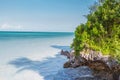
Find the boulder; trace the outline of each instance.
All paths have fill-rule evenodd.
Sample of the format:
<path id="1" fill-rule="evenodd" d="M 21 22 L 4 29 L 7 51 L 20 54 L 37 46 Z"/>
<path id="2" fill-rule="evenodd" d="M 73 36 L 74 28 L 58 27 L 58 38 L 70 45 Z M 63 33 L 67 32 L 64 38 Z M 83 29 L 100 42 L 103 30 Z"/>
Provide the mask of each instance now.
<path id="1" fill-rule="evenodd" d="M 61 50 L 61 55 L 63 55 L 67 57 L 69 59 L 70 59 L 70 55 L 69 51 L 65 51 Z"/>
<path id="2" fill-rule="evenodd" d="M 70 60 L 69 62 L 68 60 L 66 63 L 65 62 L 63 67 L 66 68 L 72 67 L 71 64 Z"/>

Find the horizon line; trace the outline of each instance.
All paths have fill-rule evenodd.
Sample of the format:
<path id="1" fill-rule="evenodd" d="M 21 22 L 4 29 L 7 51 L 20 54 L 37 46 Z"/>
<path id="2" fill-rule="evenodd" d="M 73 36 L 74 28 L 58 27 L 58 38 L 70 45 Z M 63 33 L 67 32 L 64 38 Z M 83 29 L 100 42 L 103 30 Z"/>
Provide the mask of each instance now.
<path id="1" fill-rule="evenodd" d="M 35 33 L 40 32 L 54 32 L 58 33 L 56 32 L 61 33 L 74 33 L 74 30 L 73 32 L 69 31 L 64 32 L 66 31 L 11 31 L 5 30 L 7 31 L 1 31 L 0 29 L 0 32 L 37 32 Z"/>

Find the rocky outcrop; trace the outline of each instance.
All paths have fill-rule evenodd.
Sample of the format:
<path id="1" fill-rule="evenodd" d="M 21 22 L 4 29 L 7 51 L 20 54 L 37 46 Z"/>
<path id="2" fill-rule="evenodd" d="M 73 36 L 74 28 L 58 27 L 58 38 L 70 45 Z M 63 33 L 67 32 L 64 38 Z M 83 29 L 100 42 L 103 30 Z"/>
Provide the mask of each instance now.
<path id="1" fill-rule="evenodd" d="M 59 71 L 58 72 L 54 78 L 53 80 L 86 80 L 90 80 L 90 77 L 92 80 L 93 76 L 92 73 L 93 75 L 93 73 L 91 69 L 89 67 L 85 66 L 80 66 L 82 67 L 72 68 L 65 68 Z M 84 78 L 85 79 L 83 79 L 83 78 Z"/>
<path id="2" fill-rule="evenodd" d="M 120 64 L 118 64 L 116 60 L 109 56 L 106 56 L 102 55 L 102 53 L 91 50 L 87 50 L 86 54 L 83 50 L 83 52 L 80 52 L 80 55 L 75 57 L 74 52 L 74 51 L 69 52 L 67 51 L 61 51 L 61 54 L 67 56 L 68 60 L 64 65 L 64 68 L 74 68 L 82 66 L 87 66 L 93 70 L 94 72 L 93 76 L 97 78 L 99 77 L 104 78 L 100 80 L 119 80 L 120 74 Z M 83 80 L 85 79 L 80 79 Z M 79 80 L 78 78 L 77 80 Z"/>

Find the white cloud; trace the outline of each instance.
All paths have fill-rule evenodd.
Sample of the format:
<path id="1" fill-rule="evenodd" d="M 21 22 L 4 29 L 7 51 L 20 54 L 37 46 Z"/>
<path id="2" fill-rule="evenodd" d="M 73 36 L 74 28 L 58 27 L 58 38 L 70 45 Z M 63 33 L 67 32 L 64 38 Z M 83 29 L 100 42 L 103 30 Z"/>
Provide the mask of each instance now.
<path id="1" fill-rule="evenodd" d="M 18 25 L 13 25 L 7 24 L 3 24 L 0 26 L 0 30 L 15 30 L 22 29 L 22 26 Z"/>

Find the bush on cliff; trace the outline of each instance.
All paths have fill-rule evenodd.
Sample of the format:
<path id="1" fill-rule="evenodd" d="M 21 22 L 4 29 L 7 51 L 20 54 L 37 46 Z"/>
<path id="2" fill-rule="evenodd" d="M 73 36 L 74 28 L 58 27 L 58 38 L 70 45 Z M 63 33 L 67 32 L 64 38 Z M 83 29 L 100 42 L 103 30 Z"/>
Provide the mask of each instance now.
<path id="1" fill-rule="evenodd" d="M 103 55 L 109 55 L 111 56 L 119 62 L 120 62 L 120 0 L 100 0 L 99 4 L 97 4 L 91 13 L 86 16 L 87 18 L 87 22 L 84 24 L 79 25 L 76 29 L 75 32 L 75 37 L 71 46 L 72 46 L 72 47 L 75 51 L 75 55 L 77 56 L 81 53 L 79 52 L 85 50 L 85 48 L 89 48 L 89 49 L 102 52 Z"/>

